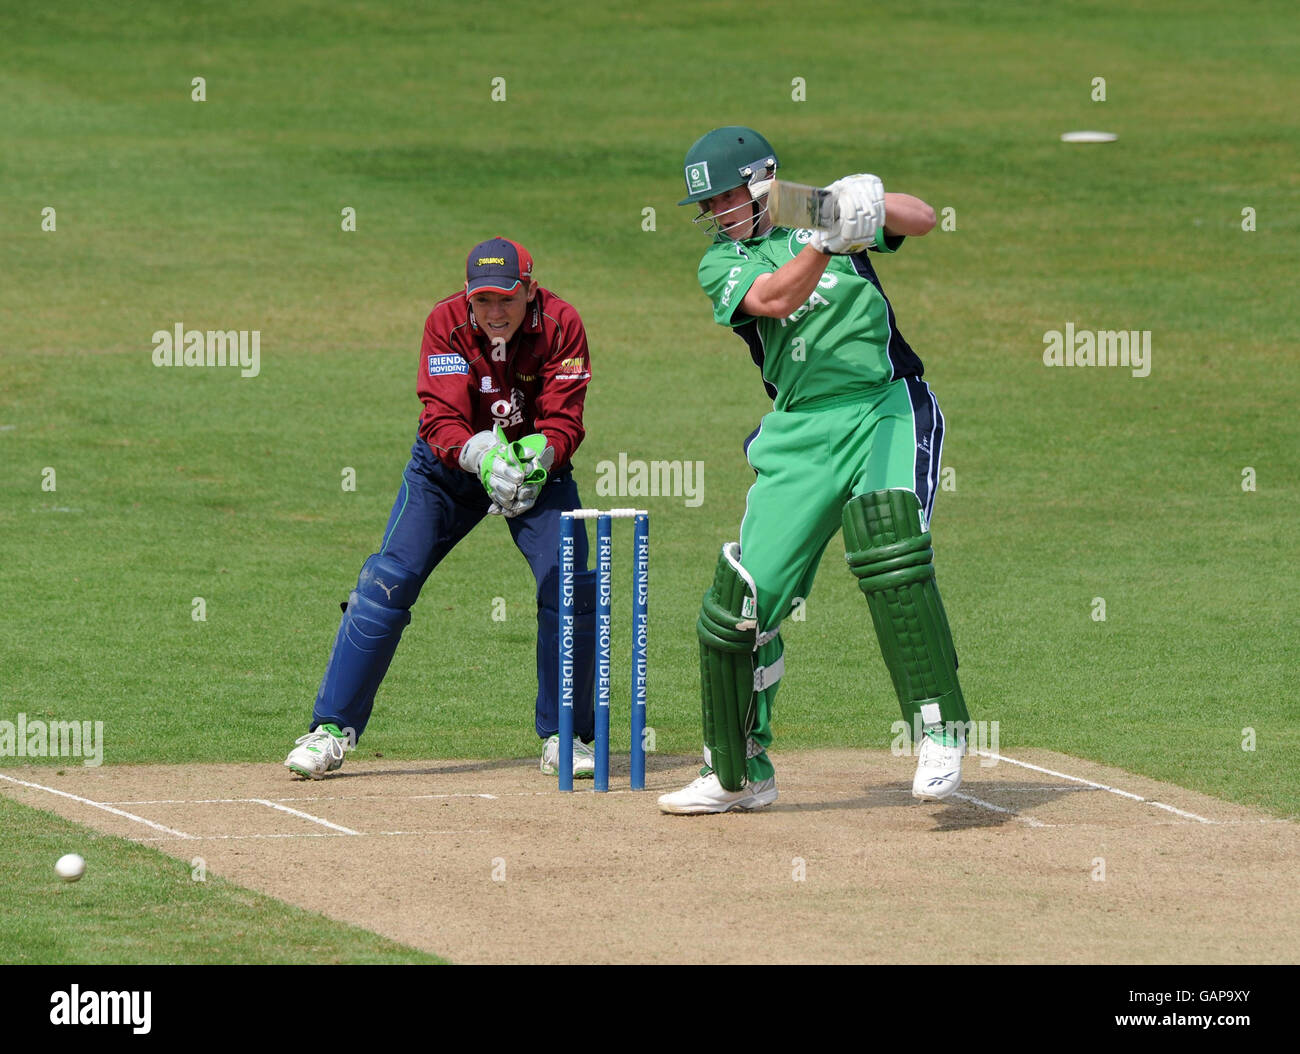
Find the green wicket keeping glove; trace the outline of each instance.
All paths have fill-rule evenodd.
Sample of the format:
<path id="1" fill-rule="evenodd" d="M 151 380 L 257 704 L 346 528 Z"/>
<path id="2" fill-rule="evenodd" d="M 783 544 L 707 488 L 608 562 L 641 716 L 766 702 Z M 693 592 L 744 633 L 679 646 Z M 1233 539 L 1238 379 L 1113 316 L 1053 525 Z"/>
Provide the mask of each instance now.
<path id="1" fill-rule="evenodd" d="M 525 473 L 524 484 L 540 488 L 547 480 L 549 470 L 554 460 L 554 451 L 547 442 L 544 435 L 536 433 L 524 437 L 510 445 L 511 452 L 516 462 Z"/>
<path id="2" fill-rule="evenodd" d="M 512 502 L 499 502 L 502 514 L 511 517 L 526 511 L 534 505 L 548 477 L 549 471 L 554 461 L 555 453 L 542 434 L 532 434 L 510 445 L 512 458 L 524 474 L 524 481 L 518 486 L 515 498 Z"/>
<path id="3" fill-rule="evenodd" d="M 524 482 L 526 474 L 511 450 L 511 446 L 499 425 L 495 431 L 482 431 L 471 437 L 462 448 L 459 460 L 461 468 L 478 476 L 488 494 L 494 502 L 504 507 L 514 502 L 517 497 L 519 485 Z"/>

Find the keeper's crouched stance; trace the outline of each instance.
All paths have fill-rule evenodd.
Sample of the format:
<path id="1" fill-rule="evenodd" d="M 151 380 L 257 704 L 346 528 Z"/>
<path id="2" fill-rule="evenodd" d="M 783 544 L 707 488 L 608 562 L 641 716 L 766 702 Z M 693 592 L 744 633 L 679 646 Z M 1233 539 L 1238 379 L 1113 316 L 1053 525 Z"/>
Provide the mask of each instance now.
<path id="1" fill-rule="evenodd" d="M 575 737 L 562 745 L 558 733 L 559 538 L 563 511 L 582 506 L 570 461 L 584 437 L 583 413 L 590 372 L 586 331 L 575 308 L 535 282 L 531 254 L 515 242 L 497 237 L 476 245 L 467 258 L 465 288 L 436 303 L 425 324 L 416 386 L 423 405 L 417 435 L 378 551 L 367 559 L 347 602 L 313 707 L 308 733 L 298 738 L 283 764 L 297 777 L 320 779 L 342 767 L 346 750 L 366 730 L 379 689 L 426 580 L 448 553 L 482 520 L 504 520 L 537 585 L 537 686 L 533 726 L 542 743 L 540 771 L 554 776 L 563 750 L 571 750 L 575 776 L 594 774 L 592 695 L 594 670 L 595 574 L 587 570 L 586 533 L 576 538 L 575 613 Z M 511 675 L 499 690 L 516 692 L 518 677 Z M 470 633 L 466 626 L 448 626 L 448 632 Z"/>
<path id="2" fill-rule="evenodd" d="M 777 800 L 774 770 L 766 752 L 772 741 L 773 704 L 784 669 L 780 621 L 809 594 L 825 546 L 842 528 L 848 564 L 866 598 L 871 621 L 910 733 L 921 731 L 913 795 L 924 800 L 944 799 L 959 787 L 968 715 L 958 681 L 956 654 L 935 579 L 929 522 L 938 475 L 945 423 L 915 354 L 902 337 L 868 253 L 894 253 L 907 235 L 924 235 L 934 224 L 933 209 L 910 195 L 886 194 L 875 175 L 850 176 L 833 183 L 838 229 L 828 232 L 772 227 L 766 200 L 778 163 L 770 144 L 753 129 L 731 126 L 705 134 L 688 152 L 685 167 L 687 198 L 716 237 L 699 264 L 699 283 L 713 303 L 715 320 L 743 337 L 775 404 L 745 448 L 756 478 L 748 494 L 739 542 L 725 545 L 698 620 L 705 766 L 693 784 L 658 799 L 663 812 L 685 814 L 757 809 Z"/>

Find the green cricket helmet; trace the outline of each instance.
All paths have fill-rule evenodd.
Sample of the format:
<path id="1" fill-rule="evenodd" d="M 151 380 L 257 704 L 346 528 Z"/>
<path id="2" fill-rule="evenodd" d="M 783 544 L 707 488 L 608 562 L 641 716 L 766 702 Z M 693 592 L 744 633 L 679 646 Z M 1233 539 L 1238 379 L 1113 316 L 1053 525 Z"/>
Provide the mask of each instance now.
<path id="1" fill-rule="evenodd" d="M 709 132 L 698 140 L 687 153 L 684 167 L 687 195 L 678 205 L 697 203 L 742 186 L 748 187 L 749 200 L 717 214 L 703 211 L 693 219 L 711 236 L 722 234 L 743 239 L 757 236 L 764 229 L 767 210 L 766 195 L 772 184 L 778 164 L 775 153 L 766 139 L 754 130 L 741 126 L 726 126 Z M 745 228 L 746 234 L 732 234 L 739 228 Z"/>
<path id="2" fill-rule="evenodd" d="M 712 130 L 695 142 L 686 155 L 684 167 L 687 196 L 677 204 L 684 205 L 698 202 L 742 185 L 748 185 L 754 199 L 767 192 L 778 165 L 776 155 L 768 141 L 756 131 L 742 126 L 727 126 Z"/>

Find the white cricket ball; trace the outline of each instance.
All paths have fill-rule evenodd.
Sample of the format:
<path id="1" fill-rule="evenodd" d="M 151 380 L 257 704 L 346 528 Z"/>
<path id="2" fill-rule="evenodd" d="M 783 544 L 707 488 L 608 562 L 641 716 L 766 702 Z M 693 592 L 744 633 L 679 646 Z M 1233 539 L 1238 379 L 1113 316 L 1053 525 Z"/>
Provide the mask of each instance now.
<path id="1" fill-rule="evenodd" d="M 85 861 L 80 855 L 73 853 L 63 855 L 58 859 L 54 867 L 56 874 L 65 881 L 70 882 L 77 881 L 83 876 L 85 869 Z"/>

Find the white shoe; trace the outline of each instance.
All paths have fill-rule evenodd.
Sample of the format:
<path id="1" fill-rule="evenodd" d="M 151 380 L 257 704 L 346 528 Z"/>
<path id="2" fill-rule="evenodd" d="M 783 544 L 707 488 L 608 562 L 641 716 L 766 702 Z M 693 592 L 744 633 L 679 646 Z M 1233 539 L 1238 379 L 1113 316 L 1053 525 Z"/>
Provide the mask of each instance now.
<path id="1" fill-rule="evenodd" d="M 960 738 L 957 746 L 945 746 L 941 740 L 942 731 L 940 726 L 932 737 L 929 731 L 923 733 L 917 768 L 913 784 L 912 793 L 915 798 L 925 801 L 937 801 L 946 798 L 958 789 L 962 781 L 961 764 L 965 749 L 964 738 Z"/>
<path id="2" fill-rule="evenodd" d="M 284 763 L 296 776 L 316 780 L 322 779 L 327 773 L 338 769 L 342 766 L 348 741 L 327 730 L 334 726 L 322 726 L 316 730 L 297 739 L 295 747 L 289 754 Z"/>
<path id="3" fill-rule="evenodd" d="M 682 790 L 660 796 L 658 800 L 659 807 L 664 813 L 683 815 L 757 810 L 774 802 L 778 797 L 774 776 L 757 783 L 752 782 L 740 791 L 732 792 L 723 788 L 717 776 L 711 772 L 698 778 Z"/>
<path id="4" fill-rule="evenodd" d="M 590 745 L 582 742 L 578 737 L 574 737 L 572 742 L 573 760 L 573 777 L 578 778 L 594 778 L 595 768 L 594 748 Z M 558 774 L 559 758 L 559 736 L 556 734 L 547 739 L 544 744 L 540 766 L 541 771 L 549 776 Z"/>

